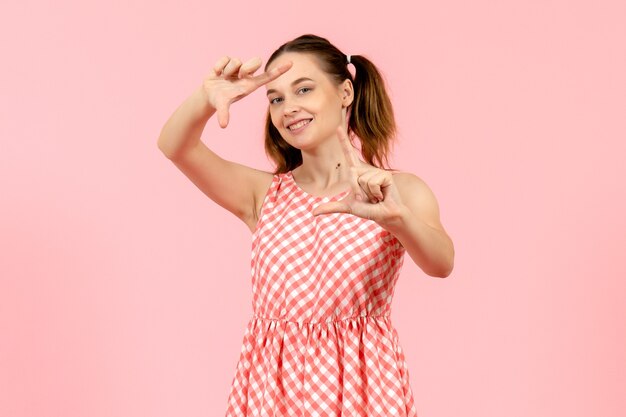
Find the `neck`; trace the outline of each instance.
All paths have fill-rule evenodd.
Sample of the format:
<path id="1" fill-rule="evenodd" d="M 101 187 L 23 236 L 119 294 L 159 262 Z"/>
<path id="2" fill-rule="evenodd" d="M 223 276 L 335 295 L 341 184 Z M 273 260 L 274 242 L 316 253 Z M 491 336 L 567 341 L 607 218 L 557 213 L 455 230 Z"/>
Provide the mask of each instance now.
<path id="1" fill-rule="evenodd" d="M 344 181 L 348 176 L 348 166 L 342 150 L 337 142 L 337 146 L 329 147 L 325 151 L 318 148 L 314 151 L 302 151 L 303 163 L 293 171 L 299 183 L 305 183 L 312 184 L 315 189 L 325 189 Z"/>

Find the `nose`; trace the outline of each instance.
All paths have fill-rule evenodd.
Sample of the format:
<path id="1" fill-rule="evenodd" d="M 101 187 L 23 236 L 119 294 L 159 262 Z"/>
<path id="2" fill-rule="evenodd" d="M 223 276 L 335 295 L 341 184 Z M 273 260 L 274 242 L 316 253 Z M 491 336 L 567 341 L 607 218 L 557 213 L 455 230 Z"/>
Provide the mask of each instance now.
<path id="1" fill-rule="evenodd" d="M 290 115 L 295 113 L 299 110 L 299 106 L 292 101 L 289 101 L 285 100 L 283 108 L 284 110 L 284 114 L 286 115 Z"/>

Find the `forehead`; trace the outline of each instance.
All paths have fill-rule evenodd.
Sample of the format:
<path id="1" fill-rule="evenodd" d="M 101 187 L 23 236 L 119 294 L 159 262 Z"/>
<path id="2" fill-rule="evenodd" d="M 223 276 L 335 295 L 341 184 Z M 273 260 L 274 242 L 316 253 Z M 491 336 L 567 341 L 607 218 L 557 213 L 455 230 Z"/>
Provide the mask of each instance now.
<path id="1" fill-rule="evenodd" d="M 283 53 L 277 58 L 267 67 L 267 72 L 278 66 L 289 61 L 293 63 L 291 68 L 280 76 L 265 85 L 266 90 L 286 88 L 295 80 L 302 77 L 306 77 L 318 81 L 324 81 L 325 75 L 312 55 L 304 53 Z"/>

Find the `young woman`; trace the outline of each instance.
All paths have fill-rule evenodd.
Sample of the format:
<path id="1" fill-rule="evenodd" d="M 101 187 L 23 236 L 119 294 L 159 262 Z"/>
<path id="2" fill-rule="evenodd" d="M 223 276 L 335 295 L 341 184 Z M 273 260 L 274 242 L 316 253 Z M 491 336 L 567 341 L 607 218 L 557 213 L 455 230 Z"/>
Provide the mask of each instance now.
<path id="1" fill-rule="evenodd" d="M 202 84 L 173 114 L 163 128 L 157 144 L 162 152 L 207 196 L 245 222 L 252 233 L 252 262 L 253 316 L 247 326 L 228 401 L 227 417 L 244 416 L 272 417 L 303 416 L 364 417 L 417 415 L 407 367 L 397 333 L 390 320 L 391 301 L 405 251 L 428 276 L 447 277 L 453 269 L 454 247 L 441 223 L 437 201 L 429 187 L 415 174 L 386 169 L 388 150 L 396 130 L 393 112 L 382 78 L 374 64 L 362 55 L 346 55 L 322 37 L 305 34 L 281 46 L 270 57 L 262 74 L 253 75 L 262 66 L 259 58 L 244 62 L 227 56 L 220 58 Z M 215 112 L 222 129 L 229 124 L 229 106 L 264 85 L 268 104 L 264 149 L 277 168 L 269 173 L 220 158 L 199 139 L 208 120 Z M 358 138 L 362 149 L 355 149 L 350 138 Z M 349 64 L 355 66 L 354 78 L 349 70 Z"/>

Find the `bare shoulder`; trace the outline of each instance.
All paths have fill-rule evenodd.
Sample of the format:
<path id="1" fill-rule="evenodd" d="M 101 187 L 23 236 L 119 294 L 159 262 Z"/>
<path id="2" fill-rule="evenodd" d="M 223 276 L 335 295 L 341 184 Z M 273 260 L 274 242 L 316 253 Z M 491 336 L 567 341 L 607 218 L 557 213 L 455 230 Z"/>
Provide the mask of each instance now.
<path id="1" fill-rule="evenodd" d="M 432 227 L 445 231 L 441 222 L 439 206 L 438 202 L 434 193 L 425 181 L 417 175 L 409 172 L 395 171 L 393 174 L 393 179 L 403 202 L 413 213 L 426 223 Z"/>
<path id="2" fill-rule="evenodd" d="M 254 178 L 255 180 L 253 184 L 253 193 L 254 197 L 253 210 L 245 221 L 252 233 L 256 230 L 256 225 L 258 221 L 263 203 L 271 185 L 274 177 L 274 173 L 255 169 L 256 172 Z"/>

